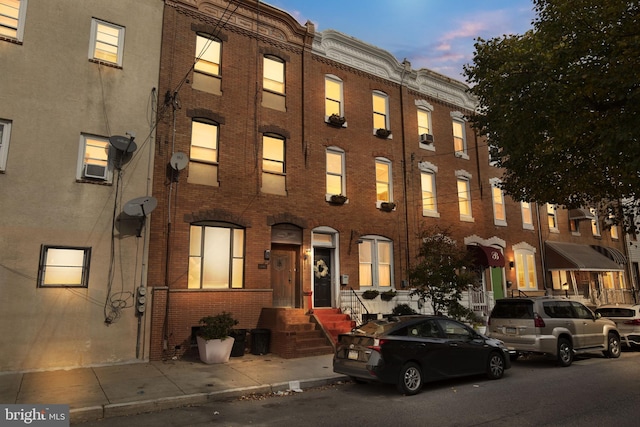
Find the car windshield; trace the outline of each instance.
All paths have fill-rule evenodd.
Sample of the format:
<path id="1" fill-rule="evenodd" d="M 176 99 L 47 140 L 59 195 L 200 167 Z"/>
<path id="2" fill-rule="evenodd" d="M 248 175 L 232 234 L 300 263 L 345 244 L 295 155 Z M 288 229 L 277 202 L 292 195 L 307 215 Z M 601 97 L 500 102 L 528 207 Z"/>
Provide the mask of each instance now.
<path id="1" fill-rule="evenodd" d="M 595 311 L 604 317 L 634 317 L 636 311 L 632 309 L 621 308 L 617 307 L 613 307 L 611 308 L 600 308 Z"/>
<path id="2" fill-rule="evenodd" d="M 491 314 L 491 317 L 495 318 L 514 319 L 532 319 L 534 315 L 533 312 L 533 303 L 530 301 L 523 300 L 525 301 L 498 301 Z"/>

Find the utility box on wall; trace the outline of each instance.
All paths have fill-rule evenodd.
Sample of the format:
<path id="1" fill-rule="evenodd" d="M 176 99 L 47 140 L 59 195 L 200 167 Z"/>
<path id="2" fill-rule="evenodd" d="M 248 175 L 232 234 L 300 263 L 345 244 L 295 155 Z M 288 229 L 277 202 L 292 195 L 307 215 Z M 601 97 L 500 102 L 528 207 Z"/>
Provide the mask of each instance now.
<path id="1" fill-rule="evenodd" d="M 344 286 L 349 284 L 349 275 L 344 274 L 340 276 L 340 284 Z"/>

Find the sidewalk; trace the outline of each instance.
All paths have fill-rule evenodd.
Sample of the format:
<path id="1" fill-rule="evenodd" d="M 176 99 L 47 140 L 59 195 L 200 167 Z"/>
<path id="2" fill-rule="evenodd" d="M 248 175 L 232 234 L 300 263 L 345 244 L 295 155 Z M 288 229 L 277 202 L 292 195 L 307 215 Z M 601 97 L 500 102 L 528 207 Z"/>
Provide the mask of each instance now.
<path id="1" fill-rule="evenodd" d="M 272 354 L 258 355 L 246 354 L 240 357 L 232 357 L 228 363 L 208 365 L 193 359 L 129 364 L 55 371 L 0 374 L 0 402 L 7 404 L 69 404 L 71 423 L 199 404 L 254 393 L 268 393 L 298 388 L 302 389 L 338 382 L 347 378 L 332 371 L 332 354 L 296 359 L 283 359 Z"/>

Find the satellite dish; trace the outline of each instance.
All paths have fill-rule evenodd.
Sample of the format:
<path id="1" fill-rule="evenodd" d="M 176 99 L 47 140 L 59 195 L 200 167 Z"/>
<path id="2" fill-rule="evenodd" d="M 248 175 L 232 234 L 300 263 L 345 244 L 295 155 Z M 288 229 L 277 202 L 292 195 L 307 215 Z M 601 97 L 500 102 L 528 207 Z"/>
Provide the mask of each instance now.
<path id="1" fill-rule="evenodd" d="M 118 150 L 123 152 L 130 153 L 134 152 L 138 148 L 134 141 L 134 137 L 129 138 L 129 137 L 117 135 L 109 137 L 109 141 L 112 146 Z"/>
<path id="2" fill-rule="evenodd" d="M 126 203 L 124 207 L 124 211 L 127 215 L 137 217 L 144 217 L 152 212 L 157 206 L 157 199 L 151 196 L 144 196 L 133 199 Z"/>
<path id="3" fill-rule="evenodd" d="M 181 152 L 177 152 L 172 155 L 170 162 L 171 167 L 175 170 L 179 171 L 184 169 L 185 168 L 186 168 L 188 162 L 188 158 L 186 154 Z"/>

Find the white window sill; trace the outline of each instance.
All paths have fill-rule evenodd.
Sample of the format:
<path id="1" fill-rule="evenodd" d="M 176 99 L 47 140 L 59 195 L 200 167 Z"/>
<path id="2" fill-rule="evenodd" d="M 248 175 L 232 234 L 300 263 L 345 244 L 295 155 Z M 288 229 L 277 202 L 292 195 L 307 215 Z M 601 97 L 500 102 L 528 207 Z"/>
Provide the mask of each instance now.
<path id="1" fill-rule="evenodd" d="M 439 212 L 435 211 L 423 210 L 422 216 L 427 217 L 440 218 L 440 216 Z"/>
<path id="2" fill-rule="evenodd" d="M 475 221 L 473 217 L 468 215 L 460 215 L 460 221 L 465 222 L 475 222 Z"/>

